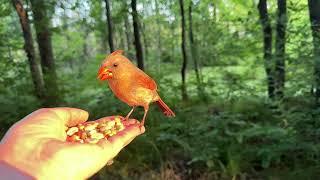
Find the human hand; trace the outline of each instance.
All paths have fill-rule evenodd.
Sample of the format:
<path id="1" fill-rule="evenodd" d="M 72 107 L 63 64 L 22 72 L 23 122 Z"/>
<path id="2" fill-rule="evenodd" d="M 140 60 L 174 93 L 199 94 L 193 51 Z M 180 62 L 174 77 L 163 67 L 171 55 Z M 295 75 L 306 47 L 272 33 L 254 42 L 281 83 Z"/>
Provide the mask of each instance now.
<path id="1" fill-rule="evenodd" d="M 127 122 L 127 127 L 122 131 L 108 139 L 102 139 L 96 144 L 86 144 L 66 142 L 67 135 L 65 131 L 66 127 L 70 127 L 86 121 L 88 117 L 88 113 L 83 110 L 72 108 L 49 108 L 37 110 L 12 126 L 1 141 L 0 148 L 0 159 L 18 170 L 31 176 L 37 179 L 84 179 L 91 176 L 105 166 L 107 162 L 111 160 L 128 144 L 137 136 L 143 133 L 145 129 L 137 121 L 132 119 Z"/>

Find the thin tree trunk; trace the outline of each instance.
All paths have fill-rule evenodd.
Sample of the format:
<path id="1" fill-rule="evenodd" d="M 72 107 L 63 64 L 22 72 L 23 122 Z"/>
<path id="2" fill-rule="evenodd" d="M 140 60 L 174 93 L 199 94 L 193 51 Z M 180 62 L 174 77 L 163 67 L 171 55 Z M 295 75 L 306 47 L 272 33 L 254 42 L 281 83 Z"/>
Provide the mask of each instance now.
<path id="1" fill-rule="evenodd" d="M 149 54 L 148 47 L 149 47 L 146 33 L 145 32 L 145 28 L 146 28 L 144 23 L 143 22 L 139 23 L 141 24 L 140 29 L 141 29 L 141 33 L 143 42 L 144 56 L 145 57 L 147 58 Z"/>
<path id="2" fill-rule="evenodd" d="M 84 34 L 83 32 L 82 37 L 84 40 L 83 44 L 82 49 L 83 56 L 79 59 L 78 72 L 78 76 L 75 78 L 81 78 L 84 74 L 83 75 L 84 69 L 85 69 L 87 65 L 87 61 L 90 56 L 90 49 L 88 43 L 89 39 L 90 29 L 87 25 L 87 23 L 85 20 L 84 25 L 85 25 L 84 30 Z"/>
<path id="3" fill-rule="evenodd" d="M 101 47 L 100 52 L 100 53 L 104 54 L 109 50 L 111 52 L 109 47 L 108 49 L 108 45 L 107 41 L 108 43 L 108 38 L 107 33 L 108 35 L 107 29 L 102 30 L 99 32 L 101 32 L 101 36 L 99 38 L 101 37 L 101 41 L 100 41 L 102 49 Z"/>
<path id="4" fill-rule="evenodd" d="M 179 0 L 180 7 L 181 19 L 181 28 L 182 30 L 181 35 L 182 41 L 181 46 L 183 58 L 183 61 L 181 69 L 182 83 L 181 89 L 182 91 L 182 98 L 183 100 L 187 100 L 188 98 L 186 87 L 186 74 L 187 62 L 186 45 L 186 33 L 185 31 L 186 27 L 185 22 L 184 7 L 183 0 Z"/>
<path id="5" fill-rule="evenodd" d="M 161 36 L 161 31 L 160 18 L 159 7 L 158 0 L 155 0 L 156 16 L 157 16 L 156 19 L 158 27 L 157 30 L 157 52 L 158 68 L 158 72 L 160 75 L 161 69 L 161 59 L 162 53 Z"/>
<path id="6" fill-rule="evenodd" d="M 176 35 L 175 30 L 175 26 L 173 22 L 172 21 L 170 25 L 171 35 L 171 42 L 170 44 L 171 48 L 171 52 L 170 50 L 171 54 L 171 59 L 174 59 L 175 53 L 175 46 L 176 48 L 175 43 L 176 45 L 175 41 Z"/>
<path id="7" fill-rule="evenodd" d="M 83 39 L 84 37 L 83 50 L 83 54 L 84 58 L 83 58 L 86 62 L 86 59 L 90 56 L 90 52 L 88 43 L 89 39 L 88 37 L 90 32 L 90 29 L 86 26 L 84 30 Z"/>
<path id="8" fill-rule="evenodd" d="M 13 6 L 14 6 L 19 17 L 24 39 L 24 49 L 27 55 L 30 69 L 31 75 L 35 90 L 35 95 L 40 99 L 38 100 L 43 101 L 45 94 L 45 89 L 44 82 L 41 71 L 39 62 L 36 59 L 34 44 L 31 30 L 28 17 L 28 14 L 24 8 L 21 0 L 12 0 Z"/>
<path id="9" fill-rule="evenodd" d="M 11 63 L 13 59 L 12 52 L 11 48 L 9 44 L 7 44 L 8 56 L 9 63 L 10 61 Z"/>
<path id="10" fill-rule="evenodd" d="M 109 0 L 103 0 L 105 1 L 106 15 L 107 19 L 108 33 L 108 40 L 110 49 L 110 53 L 112 53 L 114 50 L 113 34 L 113 27 L 111 15 L 110 9 Z"/>
<path id="11" fill-rule="evenodd" d="M 125 20 L 124 23 L 126 37 L 127 45 L 127 51 L 130 51 L 131 50 L 130 46 L 131 48 L 130 44 L 131 45 L 130 30 L 130 28 L 128 18 L 126 13 L 126 16 L 124 20 Z"/>
<path id="12" fill-rule="evenodd" d="M 213 13 L 214 17 L 214 22 L 217 22 L 217 9 L 215 3 L 213 3 L 213 11 L 214 15 Z"/>
<path id="13" fill-rule="evenodd" d="M 148 32 L 147 29 L 147 27 L 143 20 L 144 14 L 141 14 L 142 19 L 139 19 L 139 24 L 141 28 L 140 29 L 142 37 L 143 45 L 144 55 L 145 59 L 148 59 L 149 55 L 149 42 L 148 37 L 146 32 Z M 143 9 L 147 9 L 145 2 L 143 2 L 142 1 Z M 146 66 L 146 64 L 143 65 Z"/>
<path id="14" fill-rule="evenodd" d="M 314 53 L 314 66 L 315 84 L 314 82 L 315 90 L 315 96 L 316 104 L 320 104 L 319 100 L 320 98 L 320 1 L 318 0 L 308 0 L 309 11 L 310 17 L 311 27 L 313 39 L 314 50 L 313 54 Z"/>
<path id="15" fill-rule="evenodd" d="M 123 20 L 125 30 L 126 42 L 126 49 L 129 59 L 133 58 L 132 57 L 131 48 L 132 50 L 131 46 L 132 44 L 131 35 L 131 31 L 129 23 L 129 11 L 128 6 L 126 1 L 124 1 L 124 11 L 125 13 L 124 18 L 124 22 Z"/>
<path id="16" fill-rule="evenodd" d="M 55 68 L 55 64 L 53 54 L 51 41 L 50 22 L 50 18 L 46 11 L 47 9 L 45 0 L 31 0 L 32 8 L 37 39 L 41 60 L 42 70 L 44 75 L 47 97 L 46 106 L 55 106 L 59 104 L 59 94 L 58 90 L 57 77 Z"/>
<path id="17" fill-rule="evenodd" d="M 124 42 L 126 41 L 125 38 L 126 40 L 125 29 L 121 26 L 117 29 L 119 29 L 119 43 L 118 47 L 121 47 L 123 49 L 124 48 L 126 43 Z"/>
<path id="18" fill-rule="evenodd" d="M 124 24 L 126 39 L 127 44 L 126 42 L 127 47 L 126 45 L 127 49 L 129 55 L 131 51 L 131 44 L 130 31 L 128 19 L 126 16 L 125 19 Z"/>
<path id="19" fill-rule="evenodd" d="M 193 4 L 192 0 L 189 3 L 188 16 L 189 14 L 189 38 L 191 51 L 191 55 L 194 65 L 194 69 L 196 77 L 197 83 L 198 95 L 202 97 L 204 96 L 203 86 L 201 81 L 199 69 L 198 60 L 198 54 L 197 47 L 194 41 L 193 31 L 192 16 L 192 8 Z"/>
<path id="20" fill-rule="evenodd" d="M 66 13 L 66 11 L 65 9 L 62 18 L 61 16 L 62 24 L 62 29 L 65 33 L 62 35 L 65 36 L 66 40 L 67 43 L 65 45 L 64 43 L 64 48 L 68 48 L 68 44 L 70 41 L 71 43 L 71 37 L 68 32 L 69 28 L 68 21 L 68 17 Z M 74 64 L 75 59 L 71 57 L 65 62 L 69 65 L 69 67 L 71 72 L 75 71 L 74 70 L 74 66 L 75 68 Z M 76 78 L 75 76 L 74 78 Z"/>
<path id="21" fill-rule="evenodd" d="M 175 25 L 173 21 L 171 21 L 169 26 L 170 26 L 171 37 L 169 38 L 171 39 L 170 42 L 171 42 L 170 45 L 170 50 L 171 48 L 170 55 L 170 60 L 173 59 L 174 59 L 175 51 L 175 43 L 176 45 L 175 41 L 176 37 L 175 30 Z M 173 13 L 171 15 L 175 17 L 173 18 L 176 18 L 176 16 L 174 12 L 173 12 L 174 10 L 174 2 L 170 2 L 169 7 L 170 5 L 170 8 Z"/>
<path id="22" fill-rule="evenodd" d="M 264 64 L 267 77 L 268 93 L 269 98 L 273 99 L 275 95 L 275 86 L 273 73 L 274 63 L 272 59 L 272 30 L 268 14 L 267 4 L 267 0 L 260 0 L 258 6 L 259 13 L 260 17 L 260 21 L 262 26 L 263 31 L 264 45 Z"/>
<path id="23" fill-rule="evenodd" d="M 285 77 L 285 55 L 286 29 L 287 19 L 286 4 L 286 0 L 279 0 L 277 1 L 278 7 L 277 17 L 276 38 L 276 42 L 275 47 L 276 45 L 275 56 L 275 77 L 276 81 L 275 86 L 275 94 L 277 99 L 282 99 L 284 95 Z"/>
<path id="24" fill-rule="evenodd" d="M 134 42 L 136 51 L 136 55 L 138 67 L 142 70 L 144 70 L 144 69 L 143 51 L 140 39 L 139 24 L 139 20 L 138 13 L 136 7 L 136 0 L 132 0 L 131 2 L 132 12 L 133 21 L 134 37 L 135 41 Z"/>

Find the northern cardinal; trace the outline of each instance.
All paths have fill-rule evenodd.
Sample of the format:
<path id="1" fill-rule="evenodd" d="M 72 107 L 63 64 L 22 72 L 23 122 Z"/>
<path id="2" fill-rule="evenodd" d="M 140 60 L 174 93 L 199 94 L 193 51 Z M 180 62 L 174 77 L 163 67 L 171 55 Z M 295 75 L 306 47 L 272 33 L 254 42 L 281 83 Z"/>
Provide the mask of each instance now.
<path id="1" fill-rule="evenodd" d="M 129 60 L 124 56 L 122 55 L 123 51 L 121 50 L 117 50 L 112 53 L 103 61 L 101 66 L 98 72 L 98 79 L 103 81 L 107 80 L 109 86 L 115 95 L 122 101 L 133 107 L 126 117 L 128 119 L 136 106 L 140 106 L 144 107 L 144 114 L 141 123 L 143 127 L 145 120 L 146 116 L 149 109 L 149 104 L 152 102 L 156 102 L 166 116 L 170 117 L 175 116 L 174 112 L 164 103 L 157 92 L 157 85 L 154 80 L 137 67 Z"/>

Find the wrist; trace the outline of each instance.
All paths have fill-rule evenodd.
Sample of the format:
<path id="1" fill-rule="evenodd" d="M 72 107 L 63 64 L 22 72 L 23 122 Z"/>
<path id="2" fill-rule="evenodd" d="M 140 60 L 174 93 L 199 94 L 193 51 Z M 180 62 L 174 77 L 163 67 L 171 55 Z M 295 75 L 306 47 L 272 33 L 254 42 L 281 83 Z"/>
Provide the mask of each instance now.
<path id="1" fill-rule="evenodd" d="M 21 180 L 34 180 L 35 178 L 28 174 L 11 165 L 3 160 L 0 160 L 0 171 L 1 179 L 6 180 L 18 179 Z"/>
<path id="2" fill-rule="evenodd" d="M 18 167 L 19 163 L 14 163 L 14 162 L 10 160 L 12 155 L 9 153 L 8 154 L 8 149 L 3 142 L 2 140 L 0 143 L 0 179 L 7 180 L 17 179 L 26 180 L 36 179 L 35 176 L 34 176 L 27 172 L 23 169 Z M 12 151 L 9 150 L 9 152 L 12 152 Z"/>

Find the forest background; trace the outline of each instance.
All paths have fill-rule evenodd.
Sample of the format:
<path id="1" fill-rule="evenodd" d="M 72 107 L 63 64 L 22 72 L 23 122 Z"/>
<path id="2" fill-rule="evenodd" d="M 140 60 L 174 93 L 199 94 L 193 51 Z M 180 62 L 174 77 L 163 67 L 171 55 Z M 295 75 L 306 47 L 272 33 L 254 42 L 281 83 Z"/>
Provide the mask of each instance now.
<path id="1" fill-rule="evenodd" d="M 104 0 L 0 0 L 0 138 L 10 126 L 31 112 L 42 107 L 69 106 L 85 109 L 89 112 L 91 120 L 115 114 L 125 115 L 130 109 L 127 105 L 119 101 L 105 84 L 96 79 L 97 71 L 102 60 L 111 52 L 117 49 L 123 49 L 126 56 L 157 81 L 160 94 L 177 115 L 174 119 L 166 119 L 154 105 L 149 112 L 146 123 L 146 133 L 138 138 L 119 154 L 112 166 L 105 167 L 91 179 L 275 179 L 315 179 L 320 177 L 320 110 L 319 106 L 320 88 L 320 0 L 314 0 L 124 0 L 118 1 Z M 138 109 L 132 116 L 140 120 L 143 113 L 142 109 Z"/>

